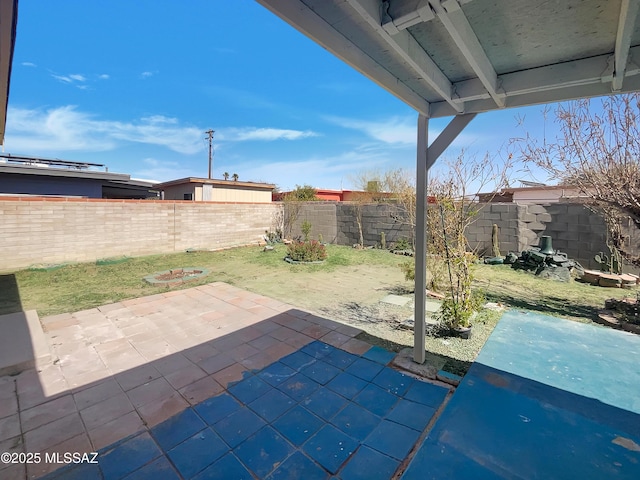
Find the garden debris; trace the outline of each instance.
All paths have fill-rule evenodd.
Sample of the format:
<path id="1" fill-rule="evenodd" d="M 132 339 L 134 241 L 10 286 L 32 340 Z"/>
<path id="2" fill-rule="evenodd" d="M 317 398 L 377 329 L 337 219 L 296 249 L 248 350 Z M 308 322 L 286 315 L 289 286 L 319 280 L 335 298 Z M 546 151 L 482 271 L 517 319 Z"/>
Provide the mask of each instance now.
<path id="1" fill-rule="evenodd" d="M 426 292 L 427 296 L 440 300 L 444 300 L 446 298 L 445 295 L 427 289 Z"/>
<path id="2" fill-rule="evenodd" d="M 617 329 L 621 329 L 638 334 L 640 334 L 640 293 L 634 298 L 629 297 L 621 299 L 610 298 L 605 301 L 605 309 L 598 312 L 595 322 Z"/>
<path id="3" fill-rule="evenodd" d="M 484 308 L 495 311 L 503 311 L 506 307 L 501 303 L 492 302 L 488 302 L 484 304 Z"/>
<path id="4" fill-rule="evenodd" d="M 413 250 L 408 249 L 404 249 L 402 250 L 391 250 L 391 253 L 398 255 L 409 256 L 414 256 L 414 254 Z"/>
<path id="5" fill-rule="evenodd" d="M 566 254 L 558 251 L 552 251 L 552 253 L 544 253 L 537 247 L 531 247 L 530 249 L 522 252 L 518 258 L 513 252 L 509 252 L 503 263 L 512 265 L 512 268 L 532 272 L 539 277 L 564 282 L 569 282 L 574 274 L 578 277 L 583 276 L 584 269 L 578 262 L 568 258 Z M 487 262 L 492 264 L 495 262 Z"/>
<path id="6" fill-rule="evenodd" d="M 628 274 L 616 274 L 593 270 L 584 270 L 584 273 L 580 279 L 583 282 L 602 287 L 617 288 L 634 288 L 638 283 L 638 278 L 636 275 Z"/>

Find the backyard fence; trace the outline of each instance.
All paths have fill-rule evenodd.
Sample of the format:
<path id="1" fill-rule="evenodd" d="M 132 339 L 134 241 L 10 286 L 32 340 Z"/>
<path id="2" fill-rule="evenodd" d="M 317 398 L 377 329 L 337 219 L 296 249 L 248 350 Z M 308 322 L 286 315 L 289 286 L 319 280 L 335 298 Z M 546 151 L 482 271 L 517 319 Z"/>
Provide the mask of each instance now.
<path id="1" fill-rule="evenodd" d="M 176 201 L 158 201 L 0 197 L 0 270 L 5 271 L 40 265 L 87 261 L 120 256 L 135 256 L 185 251 L 189 249 L 215 249 L 259 243 L 267 230 L 272 231 L 277 227 L 276 218 L 285 206 L 281 203 L 253 204 Z M 482 254 L 492 254 L 491 232 L 493 224 L 498 225 L 500 250 L 503 255 L 510 251 L 519 252 L 537 244 L 542 235 L 551 235 L 554 247 L 588 268 L 598 268 L 593 258 L 598 252 L 609 253 L 606 244 L 606 229 L 603 219 L 579 203 L 555 203 L 540 205 L 522 205 L 510 203 L 491 203 L 484 207 L 467 231 L 468 242 Z M 361 214 L 364 243 L 369 246 L 379 245 L 383 231 L 387 245 L 404 239 L 410 242 L 414 232 L 402 219 L 401 212 L 395 204 L 381 203 L 356 206 L 346 202 L 307 202 L 302 205 L 292 230 L 293 236 L 301 236 L 301 223 L 306 220 L 312 224 L 311 237 L 317 239 L 321 234 L 324 241 L 344 245 L 359 243 L 359 231 L 355 208 L 362 208 Z M 630 243 L 636 245 L 640 240 L 637 229 L 630 228 Z"/>
<path id="2" fill-rule="evenodd" d="M 542 235 L 552 236 L 553 248 L 561 251 L 587 268 L 599 268 L 593 257 L 600 252 L 610 253 L 606 244 L 606 227 L 603 218 L 591 211 L 584 204 L 559 202 L 546 204 L 489 203 L 482 208 L 474 221 L 468 228 L 466 234 L 469 245 L 481 254 L 491 255 L 492 249 L 491 233 L 493 224 L 498 225 L 500 250 L 503 255 L 510 251 L 520 252 L 532 246 L 537 246 Z M 344 245 L 352 245 L 359 242 L 359 231 L 354 215 L 354 205 L 344 202 L 339 203 L 307 202 L 301 210 L 293 233 L 300 236 L 300 223 L 305 220 L 312 224 L 312 235 L 315 239 L 320 233 L 326 241 Z M 414 232 L 402 219 L 401 211 L 395 204 L 376 204 L 362 205 L 362 221 L 364 244 L 368 246 L 379 245 L 382 231 L 388 244 L 403 238 L 411 241 Z M 630 228 L 630 245 L 637 245 L 640 239 L 637 230 Z"/>
<path id="3" fill-rule="evenodd" d="M 11 270 L 37 265 L 46 265 L 70 262 L 92 261 L 103 258 L 122 256 L 136 256 L 184 251 L 188 249 L 214 249 L 258 243 L 266 231 L 272 229 L 272 219 L 276 211 L 281 208 L 278 204 L 244 204 L 171 201 L 120 200 L 14 197 L 0 199 L 0 270 Z"/>

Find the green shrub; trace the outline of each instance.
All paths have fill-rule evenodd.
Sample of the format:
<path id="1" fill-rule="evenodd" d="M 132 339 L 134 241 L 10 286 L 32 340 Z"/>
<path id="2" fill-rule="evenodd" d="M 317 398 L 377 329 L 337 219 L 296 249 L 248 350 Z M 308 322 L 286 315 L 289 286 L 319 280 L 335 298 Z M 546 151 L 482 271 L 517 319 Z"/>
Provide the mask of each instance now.
<path id="1" fill-rule="evenodd" d="M 321 261 L 327 259 L 327 254 L 325 246 L 321 243 L 314 240 L 307 242 L 294 242 L 288 245 L 287 252 L 288 255 L 291 260 L 304 262 Z"/>
<path id="2" fill-rule="evenodd" d="M 304 236 L 304 240 L 306 243 L 309 239 L 310 232 L 312 227 L 312 225 L 309 221 L 305 220 L 304 220 L 301 225 L 301 230 Z"/>
<path id="3" fill-rule="evenodd" d="M 407 250 L 411 249 L 411 246 L 406 238 L 402 237 L 400 239 L 399 237 L 395 243 L 395 249 L 398 250 Z"/>
<path id="4" fill-rule="evenodd" d="M 470 322 L 476 312 L 481 311 L 485 298 L 484 294 L 474 289 L 469 296 L 463 299 L 455 299 L 451 297 L 447 297 L 442 303 L 439 311 L 435 317 L 444 325 L 450 328 L 461 327 L 466 327 L 470 326 Z"/>

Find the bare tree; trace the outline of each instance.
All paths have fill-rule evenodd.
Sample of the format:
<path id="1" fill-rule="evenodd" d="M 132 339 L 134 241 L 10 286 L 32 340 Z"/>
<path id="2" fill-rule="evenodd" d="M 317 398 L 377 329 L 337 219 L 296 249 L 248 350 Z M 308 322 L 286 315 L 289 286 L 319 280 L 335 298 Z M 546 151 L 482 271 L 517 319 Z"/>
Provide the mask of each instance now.
<path id="1" fill-rule="evenodd" d="M 588 206 L 603 216 L 608 228 L 609 245 L 613 253 L 618 252 L 633 265 L 640 266 L 640 257 L 625 233 L 625 223 L 640 229 L 640 130 L 637 123 L 640 118 L 640 95 L 635 93 L 608 97 L 601 100 L 581 100 L 558 106 L 555 112 L 556 120 L 560 127 L 560 134 L 556 139 L 538 141 L 527 134 L 524 138 L 514 139 L 513 143 L 520 152 L 524 161 L 542 168 L 554 179 L 562 183 L 576 186 L 589 200 Z"/>
<path id="2" fill-rule="evenodd" d="M 416 200 L 415 179 L 413 175 L 406 170 L 398 168 L 385 172 L 383 176 L 383 187 L 385 191 L 389 193 L 389 200 L 397 206 L 397 210 L 391 214 L 392 218 L 401 224 L 409 226 L 412 233 L 411 238 L 412 245 L 415 251 L 415 234 L 414 234 L 416 223 Z"/>
<path id="3" fill-rule="evenodd" d="M 380 200 L 383 186 L 379 172 L 375 171 L 364 171 L 357 174 L 351 178 L 352 182 L 359 191 L 353 193 L 350 198 L 349 203 L 358 228 L 359 237 L 358 246 L 363 249 L 364 245 L 363 218 L 364 209 L 366 205 L 374 203 Z"/>
<path id="4" fill-rule="evenodd" d="M 487 204 L 477 203 L 477 195 L 486 188 L 491 187 L 496 191 L 506 184 L 511 165 L 509 161 L 505 163 L 498 162 L 487 154 L 482 159 L 466 156 L 463 151 L 455 160 L 447 162 L 447 170 L 432 177 L 428 185 L 428 194 L 434 199 L 434 203 L 427 208 L 428 254 L 427 262 L 433 277 L 431 283 L 443 289 L 447 296 L 442 311 L 441 319 L 451 326 L 468 326 L 470 315 L 480 307 L 480 298 L 471 289 L 473 277 L 472 269 L 477 253 L 470 247 L 466 237 L 467 228 L 476 220 L 481 209 Z"/>

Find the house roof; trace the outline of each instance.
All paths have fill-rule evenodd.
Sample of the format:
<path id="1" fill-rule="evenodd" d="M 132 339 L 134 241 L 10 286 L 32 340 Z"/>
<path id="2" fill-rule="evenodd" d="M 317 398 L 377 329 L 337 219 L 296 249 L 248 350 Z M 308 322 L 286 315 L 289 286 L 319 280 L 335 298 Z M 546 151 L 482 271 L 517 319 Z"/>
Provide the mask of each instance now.
<path id="1" fill-rule="evenodd" d="M 256 0 L 268 9 L 427 117 L 440 117 L 466 113 L 476 113 L 499 109 L 640 90 L 640 63 L 635 63 L 640 56 L 640 24 L 638 20 L 640 2 L 625 0 L 565 0 L 561 1 L 529 0 Z"/>
<path id="2" fill-rule="evenodd" d="M 127 174 L 115 173 L 90 170 L 83 170 L 64 168 L 56 168 L 45 166 L 28 165 L 4 163 L 0 162 L 0 173 L 11 174 L 30 175 L 60 177 L 66 177 L 90 179 L 103 180 L 116 180 L 124 182 L 129 182 L 131 177 Z"/>
<path id="3" fill-rule="evenodd" d="M 188 184 L 192 183 L 197 184 L 208 184 L 223 187 L 240 187 L 257 189 L 262 190 L 273 190 L 276 185 L 271 184 L 252 182 L 245 182 L 203 178 L 193 177 L 188 177 L 155 184 L 153 188 L 162 189 L 172 186 Z"/>
<path id="4" fill-rule="evenodd" d="M 15 44 L 18 4 L 18 0 L 0 0 L 0 144 L 4 144 L 4 140 L 9 91 L 12 63 Z"/>

